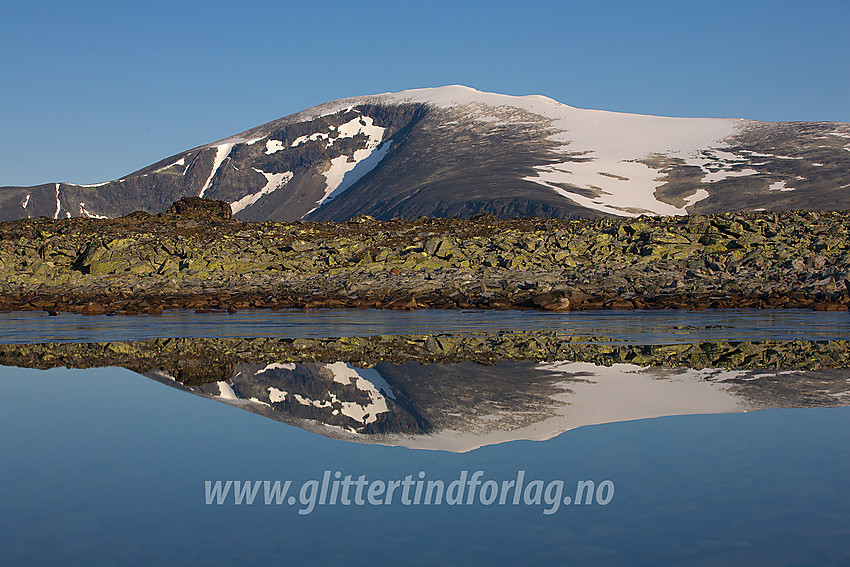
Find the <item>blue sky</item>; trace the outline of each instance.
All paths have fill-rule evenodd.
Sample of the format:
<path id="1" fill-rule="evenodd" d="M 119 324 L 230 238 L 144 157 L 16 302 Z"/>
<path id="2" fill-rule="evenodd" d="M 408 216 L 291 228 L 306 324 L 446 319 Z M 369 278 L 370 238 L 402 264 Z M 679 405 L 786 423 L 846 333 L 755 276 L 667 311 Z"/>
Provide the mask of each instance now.
<path id="1" fill-rule="evenodd" d="M 569 1 L 474 2 L 433 0 L 420 2 L 389 1 L 201 2 L 14 2 L 3 0 L 0 34 L 0 185 L 27 185 L 58 181 L 92 183 L 116 178 L 185 149 L 201 145 L 328 100 L 357 95 L 460 83 L 483 90 L 512 94 L 543 94 L 576 107 L 676 116 L 741 117 L 764 120 L 822 120 L 850 122 L 850 0 L 665 2 Z"/>

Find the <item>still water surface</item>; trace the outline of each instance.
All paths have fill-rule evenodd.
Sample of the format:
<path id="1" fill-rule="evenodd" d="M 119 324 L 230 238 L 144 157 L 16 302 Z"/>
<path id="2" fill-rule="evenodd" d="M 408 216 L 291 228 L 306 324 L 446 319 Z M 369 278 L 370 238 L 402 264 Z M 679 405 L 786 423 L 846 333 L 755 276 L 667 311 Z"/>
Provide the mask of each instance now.
<path id="1" fill-rule="evenodd" d="M 49 318 L 45 312 L 17 312 L 0 314 L 0 343 L 69 342 L 119 341 L 166 337 L 301 337 L 370 336 L 381 334 L 452 333 L 516 330 L 547 330 L 580 335 L 605 336 L 616 340 L 649 344 L 714 340 L 744 341 L 755 340 L 838 340 L 850 338 L 850 313 L 776 309 L 772 310 L 708 310 L 699 312 L 676 310 L 619 311 L 615 310 L 551 313 L 535 311 L 481 311 L 435 310 L 412 311 L 370 310 L 315 310 L 245 311 L 234 314 L 171 312 L 158 316 L 84 316 L 68 313 Z"/>
<path id="2" fill-rule="evenodd" d="M 850 489 L 850 408 L 781 409 L 707 415 L 672 416 L 579 427 L 543 441 L 512 440 L 461 452 L 358 443 L 327 437 L 185 391 L 127 370 L 114 368 L 35 370 L 0 366 L 0 455 L 0 565 L 231 565 L 235 564 L 460 565 L 850 565 Z M 482 313 L 286 312 L 204 316 L 170 314 L 156 318 L 91 318 L 4 314 L 3 342 L 119 340 L 166 336 L 319 336 L 502 329 L 560 329 L 644 343 L 766 338 L 849 339 L 848 315 L 794 311 L 675 313 L 671 312 L 582 314 Z M 448 484 L 463 474 L 484 471 L 481 480 L 508 481 L 524 470 L 526 481 L 563 481 L 564 496 L 573 495 L 580 480 L 614 485 L 611 501 L 553 506 L 533 499 L 485 505 L 480 497 L 468 505 L 344 504 L 307 506 L 310 501 L 265 505 L 262 488 L 253 504 L 236 504 L 232 494 L 221 504 L 206 504 L 205 481 L 292 481 L 295 492 L 312 481 L 321 482 L 325 471 L 386 482 L 422 476 Z M 474 388 L 466 388 L 463 400 L 475 407 Z M 588 383 L 602 383 L 587 370 Z"/>

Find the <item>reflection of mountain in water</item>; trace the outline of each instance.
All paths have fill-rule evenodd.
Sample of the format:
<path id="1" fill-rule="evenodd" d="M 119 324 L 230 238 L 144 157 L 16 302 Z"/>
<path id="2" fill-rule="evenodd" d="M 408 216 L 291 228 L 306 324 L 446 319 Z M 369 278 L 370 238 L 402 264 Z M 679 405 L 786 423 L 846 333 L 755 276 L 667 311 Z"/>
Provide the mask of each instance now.
<path id="1" fill-rule="evenodd" d="M 302 420 L 312 420 L 343 432 L 358 434 L 375 434 L 397 432 L 423 433 L 428 431 L 428 425 L 405 400 L 396 396 L 392 388 L 378 371 L 372 368 L 357 368 L 342 362 L 328 364 L 316 363 L 275 363 L 264 365 L 236 364 L 232 378 L 215 382 L 186 386 L 167 373 L 156 369 L 147 375 L 167 384 L 174 385 L 198 394 L 216 398 L 278 420 L 297 423 Z"/>
<path id="2" fill-rule="evenodd" d="M 175 338 L 103 343 L 51 343 L 0 345 L 0 365 L 40 368 L 121 366 L 198 395 L 220 400 L 264 416 L 333 437 L 359 441 L 461 451 L 512 439 L 545 439 L 582 425 L 682 414 L 730 412 L 766 408 L 850 405 L 850 344 L 846 341 L 793 341 L 701 342 L 662 345 L 622 344 L 549 332 L 519 332 L 395 335 L 303 339 L 242 338 L 214 339 Z"/>
<path id="3" fill-rule="evenodd" d="M 346 363 L 308 363 L 236 364 L 231 379 L 186 386 L 159 369 L 146 374 L 164 383 L 237 406 L 247 410 L 329 436 L 349 440 L 464 452 L 488 444 L 520 439 L 548 439 L 567 430 L 586 425 L 673 415 L 732 412 L 766 408 L 846 405 L 850 400 L 847 370 L 797 371 L 704 369 L 645 367 L 629 364 L 598 365 L 584 362 L 505 361 L 489 366 L 466 362 L 442 364 L 380 363 L 373 368 L 358 368 Z"/>

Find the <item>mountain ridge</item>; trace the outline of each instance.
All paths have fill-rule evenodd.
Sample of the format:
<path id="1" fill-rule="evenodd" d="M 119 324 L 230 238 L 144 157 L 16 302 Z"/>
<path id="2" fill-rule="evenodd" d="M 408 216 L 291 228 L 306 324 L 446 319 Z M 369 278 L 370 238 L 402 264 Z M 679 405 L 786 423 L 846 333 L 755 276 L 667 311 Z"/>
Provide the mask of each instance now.
<path id="1" fill-rule="evenodd" d="M 31 217 L 118 216 L 137 210 L 158 213 L 183 196 L 209 197 L 230 203 L 236 217 L 246 220 L 344 220 L 363 213 L 380 219 L 475 215 L 574 217 L 660 215 L 768 210 L 850 208 L 850 124 L 814 122 L 763 122 L 741 119 L 664 117 L 575 108 L 541 95 L 511 96 L 454 85 L 348 98 L 331 101 L 166 158 L 117 180 L 88 185 L 60 183 L 0 188 L 0 220 Z"/>

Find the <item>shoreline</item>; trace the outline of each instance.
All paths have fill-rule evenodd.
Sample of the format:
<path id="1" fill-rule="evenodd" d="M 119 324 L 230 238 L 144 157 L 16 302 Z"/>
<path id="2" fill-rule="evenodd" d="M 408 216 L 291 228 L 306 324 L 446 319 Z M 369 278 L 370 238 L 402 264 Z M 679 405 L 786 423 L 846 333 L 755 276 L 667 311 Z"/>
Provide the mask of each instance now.
<path id="1" fill-rule="evenodd" d="M 450 310 L 507 310 L 574 311 L 609 310 L 660 310 L 671 309 L 697 311 L 709 309 L 807 309 L 821 311 L 848 311 L 847 303 L 833 300 L 826 296 L 814 297 L 779 295 L 747 297 L 743 296 L 712 296 L 673 295 L 623 298 L 619 297 L 592 296 L 563 308 L 558 302 L 558 294 L 549 293 L 509 298 L 501 296 L 465 296 L 458 300 L 436 294 L 369 297 L 354 298 L 336 295 L 290 296 L 257 292 L 231 295 L 222 293 L 174 295 L 146 295 L 134 298 L 125 298 L 100 294 L 73 297 L 57 294 L 16 297 L 0 296 L 0 313 L 27 311 L 43 311 L 51 315 L 62 313 L 74 313 L 91 316 L 104 315 L 156 315 L 168 311 L 181 311 L 198 313 L 235 313 L 242 311 L 260 309 L 278 310 L 287 309 L 313 310 L 322 309 L 376 309 L 399 310 L 443 309 Z"/>

